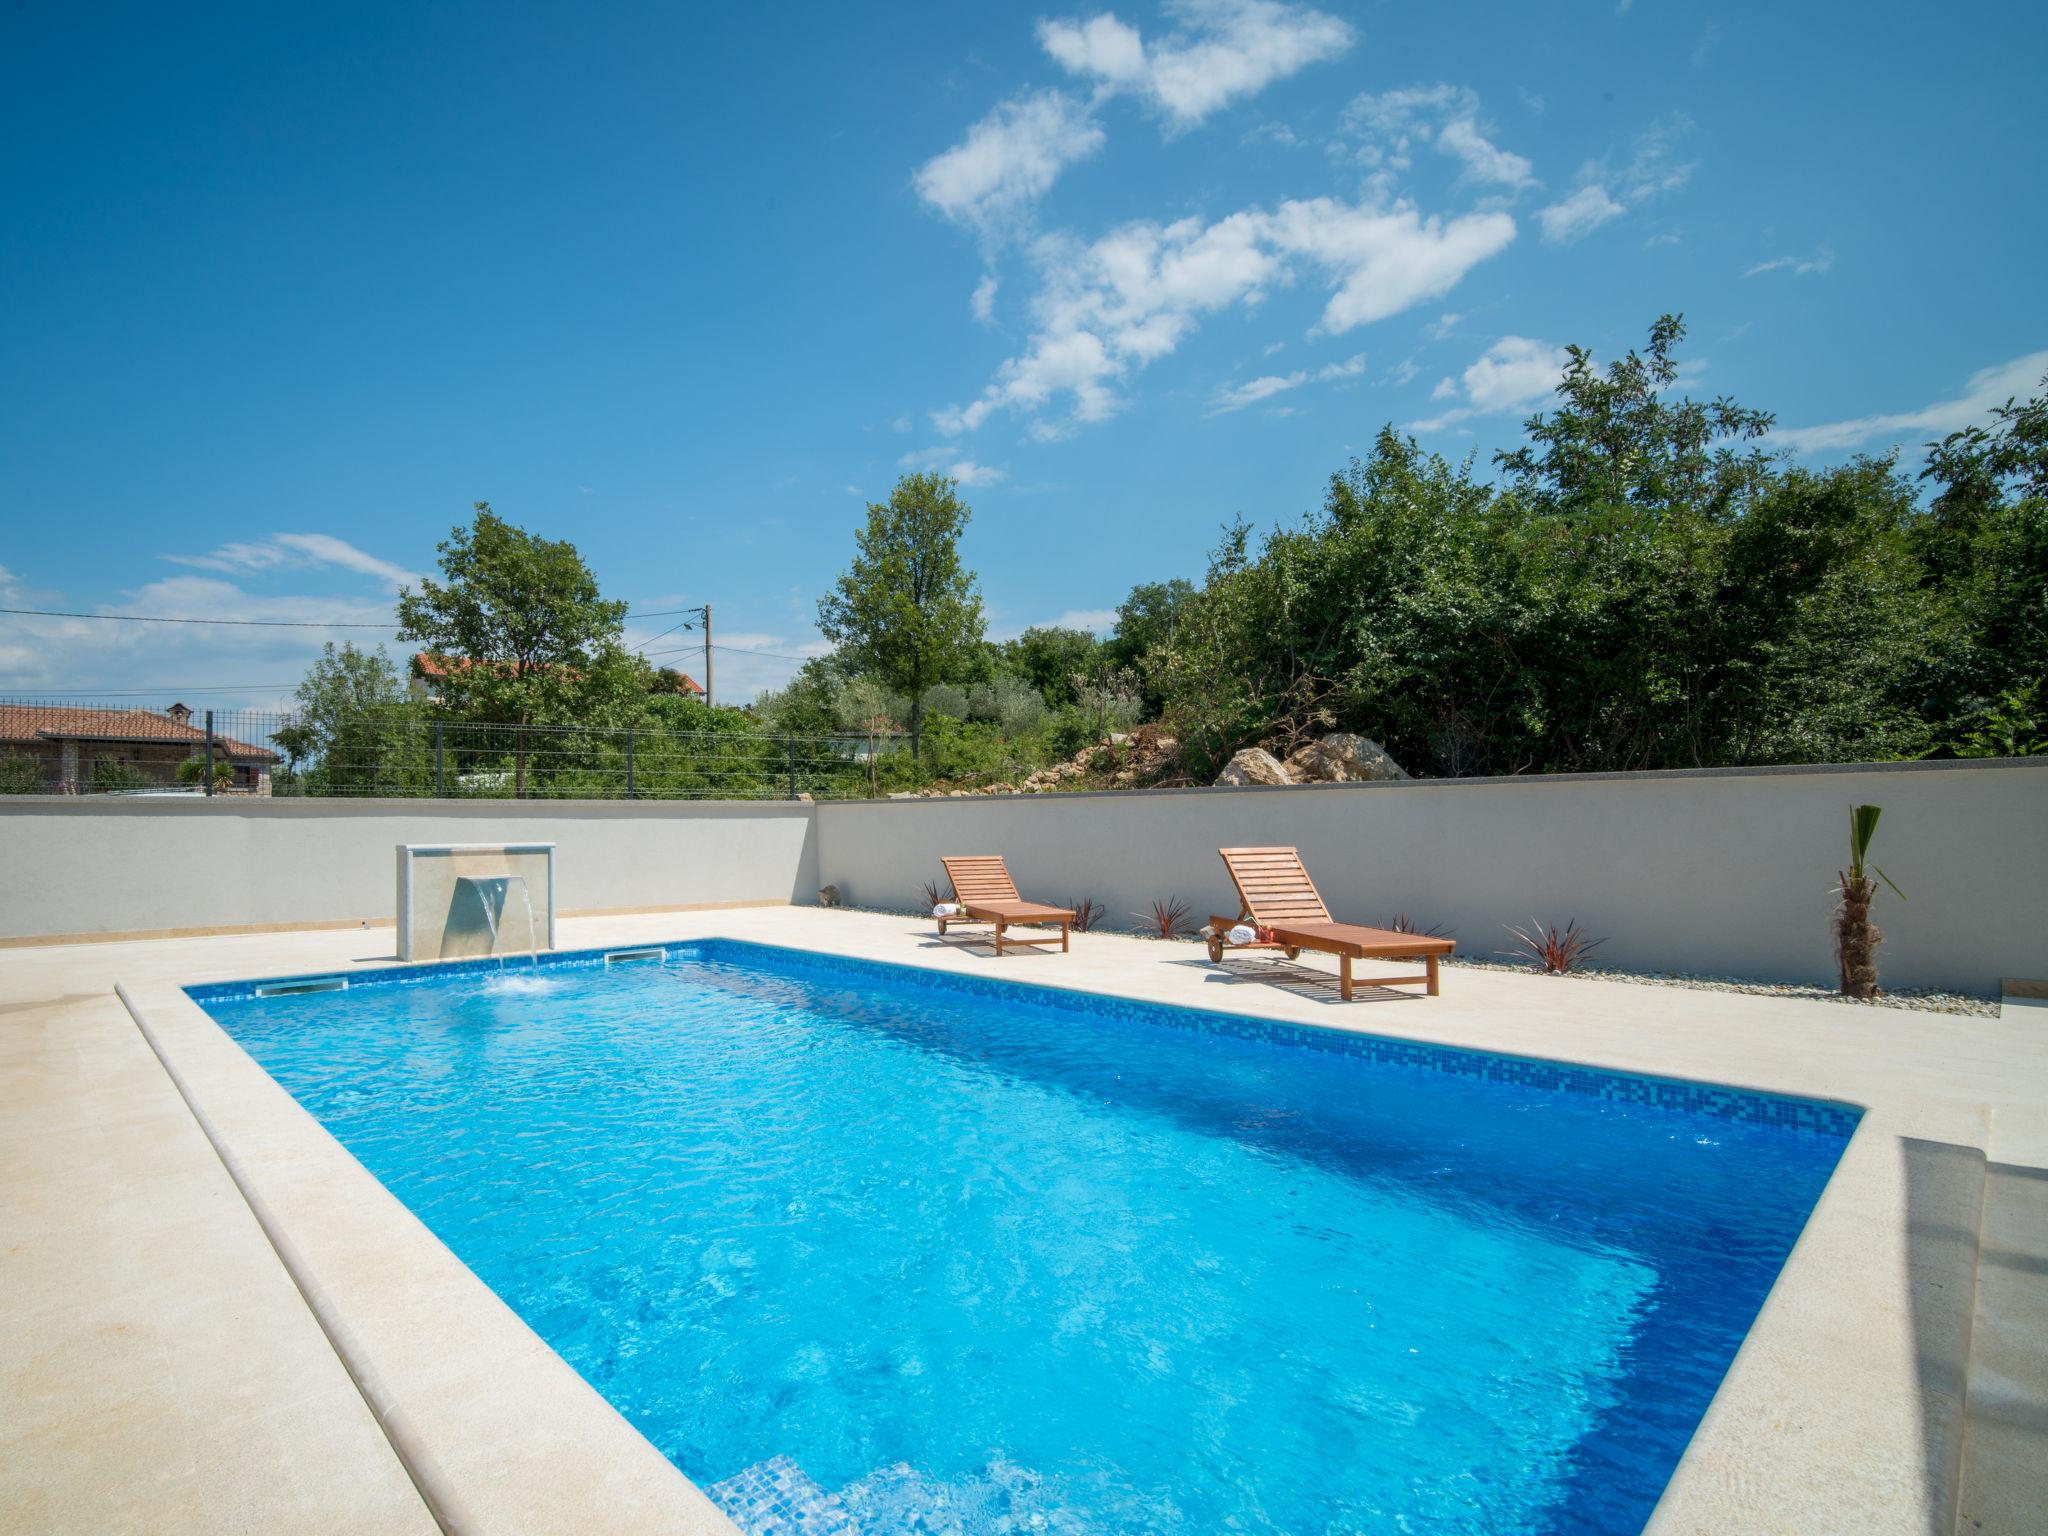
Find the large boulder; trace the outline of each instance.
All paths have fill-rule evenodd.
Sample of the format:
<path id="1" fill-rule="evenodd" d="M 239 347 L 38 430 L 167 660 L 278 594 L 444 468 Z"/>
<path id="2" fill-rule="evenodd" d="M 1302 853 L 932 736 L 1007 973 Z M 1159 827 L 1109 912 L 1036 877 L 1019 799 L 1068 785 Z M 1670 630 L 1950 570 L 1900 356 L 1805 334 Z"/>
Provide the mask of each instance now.
<path id="1" fill-rule="evenodd" d="M 1240 750 L 1230 760 L 1214 782 L 1217 786 L 1284 785 L 1294 782 L 1287 769 L 1271 753 L 1258 748 Z"/>
<path id="2" fill-rule="evenodd" d="M 1299 749 L 1287 759 L 1284 769 L 1293 782 L 1352 782 L 1378 780 L 1405 780 L 1411 777 L 1380 745 L 1370 739 L 1356 733 L 1334 733 Z"/>

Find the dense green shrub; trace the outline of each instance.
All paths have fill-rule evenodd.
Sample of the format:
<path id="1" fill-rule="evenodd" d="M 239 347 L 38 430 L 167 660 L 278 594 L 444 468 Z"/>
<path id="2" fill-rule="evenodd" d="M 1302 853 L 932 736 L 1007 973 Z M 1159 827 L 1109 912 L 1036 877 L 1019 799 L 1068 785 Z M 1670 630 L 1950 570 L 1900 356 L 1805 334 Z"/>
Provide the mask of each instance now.
<path id="1" fill-rule="evenodd" d="M 176 775 L 178 782 L 185 785 L 204 785 L 207 775 L 207 766 L 204 754 L 195 754 L 179 764 Z M 232 781 L 233 766 L 222 756 L 216 755 L 212 764 L 212 777 L 216 787 Z"/>
<path id="2" fill-rule="evenodd" d="M 145 787 L 147 782 L 139 771 L 131 764 L 111 759 L 99 759 L 94 762 L 90 777 L 91 789 L 96 792 L 111 793 L 131 791 Z"/>
<path id="3" fill-rule="evenodd" d="M 1372 735 L 1414 773 L 1445 775 L 1886 759 L 2039 740 L 2030 710 L 2048 666 L 2048 508 L 2034 482 L 2047 476 L 1993 435 L 1950 471 L 1969 490 L 1925 505 L 1888 456 L 1819 471 L 1793 467 L 1754 444 L 1770 419 L 1727 402 L 1668 400 L 1679 328 L 1665 321 L 1648 349 L 1596 374 L 1580 353 L 1560 388 L 1558 410 L 1531 423 L 1529 446 L 1498 458 L 1504 481 L 1492 485 L 1387 428 L 1367 457 L 1332 477 L 1322 510 L 1255 543 L 1245 524 L 1226 530 L 1204 583 L 1176 604 L 1174 640 L 1138 660 L 1197 768 L 1213 768 L 1239 746 L 1340 728 Z"/>
<path id="4" fill-rule="evenodd" d="M 37 759 L 26 754 L 10 753 L 0 754 L 0 796 L 47 793 L 43 767 Z"/>

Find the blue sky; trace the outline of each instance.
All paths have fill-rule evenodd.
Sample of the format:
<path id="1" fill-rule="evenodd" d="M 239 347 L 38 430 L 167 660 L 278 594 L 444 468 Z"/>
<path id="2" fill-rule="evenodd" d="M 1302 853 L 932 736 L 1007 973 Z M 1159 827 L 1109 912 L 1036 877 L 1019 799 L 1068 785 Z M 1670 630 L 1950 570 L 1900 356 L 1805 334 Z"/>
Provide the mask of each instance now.
<path id="1" fill-rule="evenodd" d="M 2048 289 L 2039 281 L 2048 165 L 2048 11 L 2013 0 L 1943 17 L 1910 5 L 1289 5 L 1262 0 L 1122 8 L 385 5 L 88 7 L 19 0 L 0 23 L 0 607 L 373 623 L 474 500 L 583 550 L 609 592 L 648 612 L 712 600 L 722 633 L 721 693 L 740 699 L 818 649 L 814 602 L 846 560 L 861 509 L 908 466 L 956 472 L 976 511 L 968 542 L 998 635 L 1046 621 L 1100 623 L 1135 581 L 1198 574 L 1220 523 L 1294 518 L 1386 421 L 1483 464 L 1554 381 L 1563 342 L 1613 357 L 1668 309 L 1687 314 L 1690 387 L 1777 412 L 1780 444 L 1814 462 L 1940 435 L 2048 372 Z M 323 638 L 377 639 L 376 631 L 213 630 L 0 617 L 0 693 L 174 692 L 223 704 L 280 698 Z"/>

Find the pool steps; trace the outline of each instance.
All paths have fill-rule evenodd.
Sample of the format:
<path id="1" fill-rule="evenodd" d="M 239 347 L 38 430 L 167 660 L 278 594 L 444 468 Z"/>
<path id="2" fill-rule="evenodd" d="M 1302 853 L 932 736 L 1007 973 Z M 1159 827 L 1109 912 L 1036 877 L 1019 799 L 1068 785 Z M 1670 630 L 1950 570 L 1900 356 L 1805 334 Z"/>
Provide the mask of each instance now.
<path id="1" fill-rule="evenodd" d="M 746 1536 L 863 1536 L 861 1527 L 837 1497 L 828 1493 L 786 1455 L 778 1455 L 706 1487 L 704 1491 Z"/>
<path id="2" fill-rule="evenodd" d="M 900 1461 L 869 1472 L 828 1493 L 790 1457 L 778 1454 L 704 1490 L 745 1536 L 963 1536 L 970 1530 L 1031 1530 L 1071 1528 L 1058 1511 L 1057 1492 L 1032 1471 L 1001 1460 L 951 1481 L 933 1478 Z"/>

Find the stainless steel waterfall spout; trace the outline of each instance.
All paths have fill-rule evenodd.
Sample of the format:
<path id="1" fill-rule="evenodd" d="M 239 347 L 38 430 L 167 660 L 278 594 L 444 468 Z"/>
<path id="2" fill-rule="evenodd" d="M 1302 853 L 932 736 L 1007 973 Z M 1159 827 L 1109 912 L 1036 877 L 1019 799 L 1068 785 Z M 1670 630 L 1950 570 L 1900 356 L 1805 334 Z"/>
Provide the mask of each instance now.
<path id="1" fill-rule="evenodd" d="M 540 943 L 528 883 L 524 877 L 516 875 L 485 877 L 463 875 L 454 880 L 454 893 L 442 939 L 441 958 L 450 958 L 477 954 L 504 957 L 504 918 L 513 889 L 517 888 L 526 920 L 525 949 L 536 966 Z M 484 941 L 480 951 L 476 945 L 479 937 Z"/>

